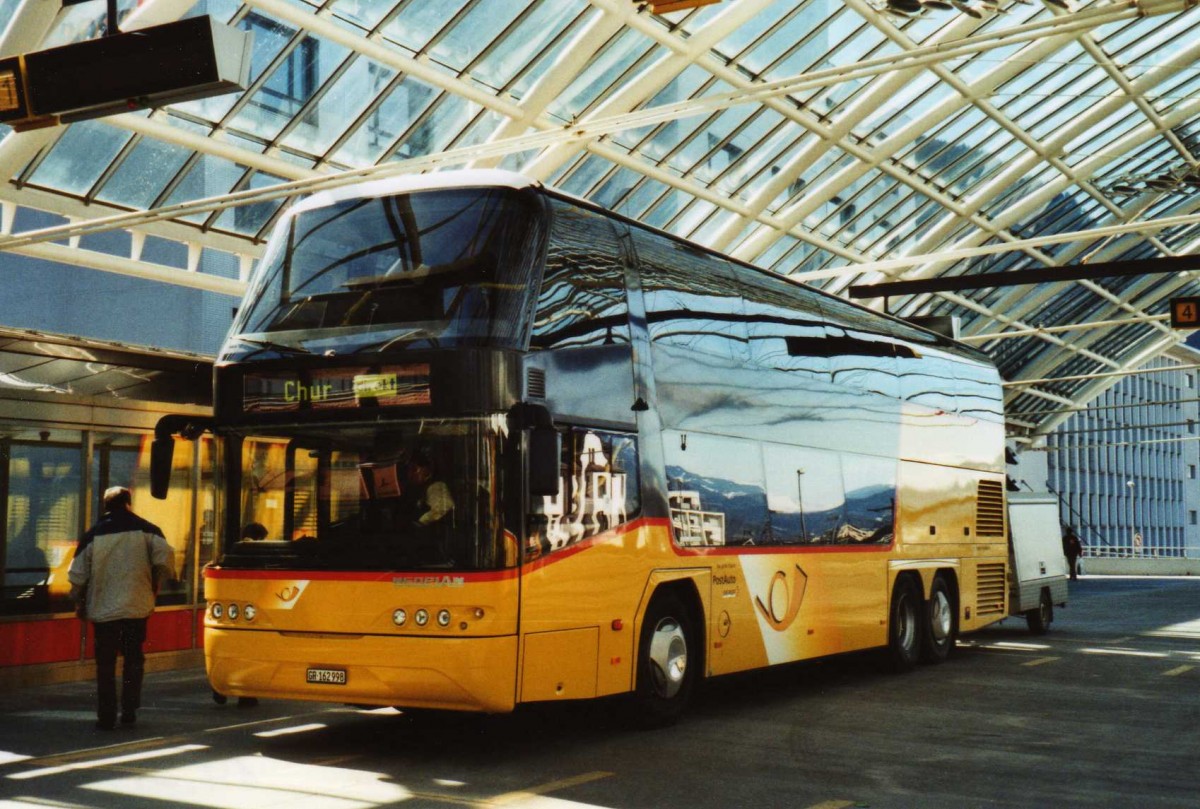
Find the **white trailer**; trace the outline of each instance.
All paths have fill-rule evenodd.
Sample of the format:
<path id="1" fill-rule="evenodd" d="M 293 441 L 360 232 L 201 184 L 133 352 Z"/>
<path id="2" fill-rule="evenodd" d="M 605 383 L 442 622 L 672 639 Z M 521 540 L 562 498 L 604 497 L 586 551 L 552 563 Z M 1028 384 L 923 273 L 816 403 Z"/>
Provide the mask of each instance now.
<path id="1" fill-rule="evenodd" d="M 1065 606 L 1068 598 L 1068 564 L 1063 552 L 1058 500 L 1053 494 L 1010 492 L 1008 496 L 1010 563 L 1010 615 L 1025 617 L 1032 634 L 1044 634 L 1052 621 L 1054 605 Z"/>

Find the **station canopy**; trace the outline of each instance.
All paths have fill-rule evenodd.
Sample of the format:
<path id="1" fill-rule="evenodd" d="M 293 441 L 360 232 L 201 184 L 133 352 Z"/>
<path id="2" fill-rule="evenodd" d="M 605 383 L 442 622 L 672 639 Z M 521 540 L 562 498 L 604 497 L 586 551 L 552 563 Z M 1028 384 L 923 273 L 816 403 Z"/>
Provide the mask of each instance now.
<path id="1" fill-rule="evenodd" d="M 202 14 L 254 34 L 249 87 L 244 92 L 17 133 L 0 126 L 0 250 L 78 266 L 238 295 L 282 206 L 307 192 L 351 179 L 469 167 L 510 169 L 639 220 L 841 296 L 866 285 L 980 275 L 978 282 L 863 299 L 862 303 L 903 317 L 956 316 L 962 339 L 991 355 L 1005 378 L 1010 435 L 1034 441 L 1128 372 L 1176 345 L 1187 335 L 1166 323 L 1169 299 L 1200 293 L 1196 272 L 1169 259 L 1194 254 L 1200 244 L 1200 10 L 1184 0 L 804 0 L 739 0 L 660 4 L 623 0 L 250 0 L 123 0 L 118 5 L 122 32 Z M 0 0 L 0 58 L 103 35 L 106 3 Z M 167 267 L 142 255 L 149 237 L 186 245 L 186 261 Z M 26 209 L 52 213 L 61 226 L 22 229 Z M 995 275 L 1041 269 L 1033 283 L 1000 286 Z M 205 257 L 232 256 L 233 273 L 208 272 Z M 1108 276 L 1111 263 L 1137 273 Z"/>

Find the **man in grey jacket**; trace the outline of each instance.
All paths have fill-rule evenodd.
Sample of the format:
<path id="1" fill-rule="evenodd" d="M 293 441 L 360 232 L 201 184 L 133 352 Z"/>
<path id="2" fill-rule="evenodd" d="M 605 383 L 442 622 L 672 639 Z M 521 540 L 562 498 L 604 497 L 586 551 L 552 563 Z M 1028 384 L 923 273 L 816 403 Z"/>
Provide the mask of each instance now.
<path id="1" fill-rule="evenodd" d="M 120 703 L 122 724 L 134 724 L 139 706 L 144 667 L 143 647 L 148 616 L 153 612 L 158 586 L 165 580 L 175 578 L 172 550 L 159 528 L 132 513 L 130 491 L 123 487 L 111 487 L 104 494 L 104 515 L 82 538 L 68 572 L 72 597 L 81 609 L 81 616 L 91 620 L 94 628 L 98 709 L 97 729 L 110 730 L 116 727 L 118 703 L 115 680 L 116 658 L 119 652 L 124 658 Z"/>

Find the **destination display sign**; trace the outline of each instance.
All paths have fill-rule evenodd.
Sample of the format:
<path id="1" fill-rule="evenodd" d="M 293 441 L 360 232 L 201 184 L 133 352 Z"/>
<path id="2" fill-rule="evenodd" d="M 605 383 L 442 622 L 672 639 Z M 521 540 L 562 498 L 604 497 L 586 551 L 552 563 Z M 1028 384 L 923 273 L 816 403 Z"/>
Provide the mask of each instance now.
<path id="1" fill-rule="evenodd" d="M 24 97 L 23 78 L 20 61 L 17 57 L 0 60 L 0 122 L 5 122 L 23 118 L 28 116 L 28 108 Z"/>
<path id="2" fill-rule="evenodd" d="M 315 369 L 302 372 L 294 371 L 245 374 L 243 385 L 243 411 L 249 413 L 276 413 L 302 410 L 336 410 L 340 409 L 404 407 L 427 405 L 431 402 L 430 367 L 428 363 L 403 365 L 350 368 Z"/>

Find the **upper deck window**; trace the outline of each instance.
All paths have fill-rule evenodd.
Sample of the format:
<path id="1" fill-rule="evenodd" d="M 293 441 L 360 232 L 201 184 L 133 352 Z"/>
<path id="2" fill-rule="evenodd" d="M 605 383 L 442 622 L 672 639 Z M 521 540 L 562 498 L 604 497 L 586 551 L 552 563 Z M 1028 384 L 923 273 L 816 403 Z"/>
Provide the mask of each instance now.
<path id="1" fill-rule="evenodd" d="M 506 188 L 436 190 L 390 197 L 352 199 L 300 213 L 284 222 L 285 231 L 269 253 L 248 299 L 248 310 L 235 326 L 231 354 L 243 346 L 261 353 L 265 344 L 302 351 L 347 353 L 396 347 L 433 348 L 472 345 L 522 349 L 528 324 L 528 292 L 541 249 L 541 210 L 534 198 Z"/>

